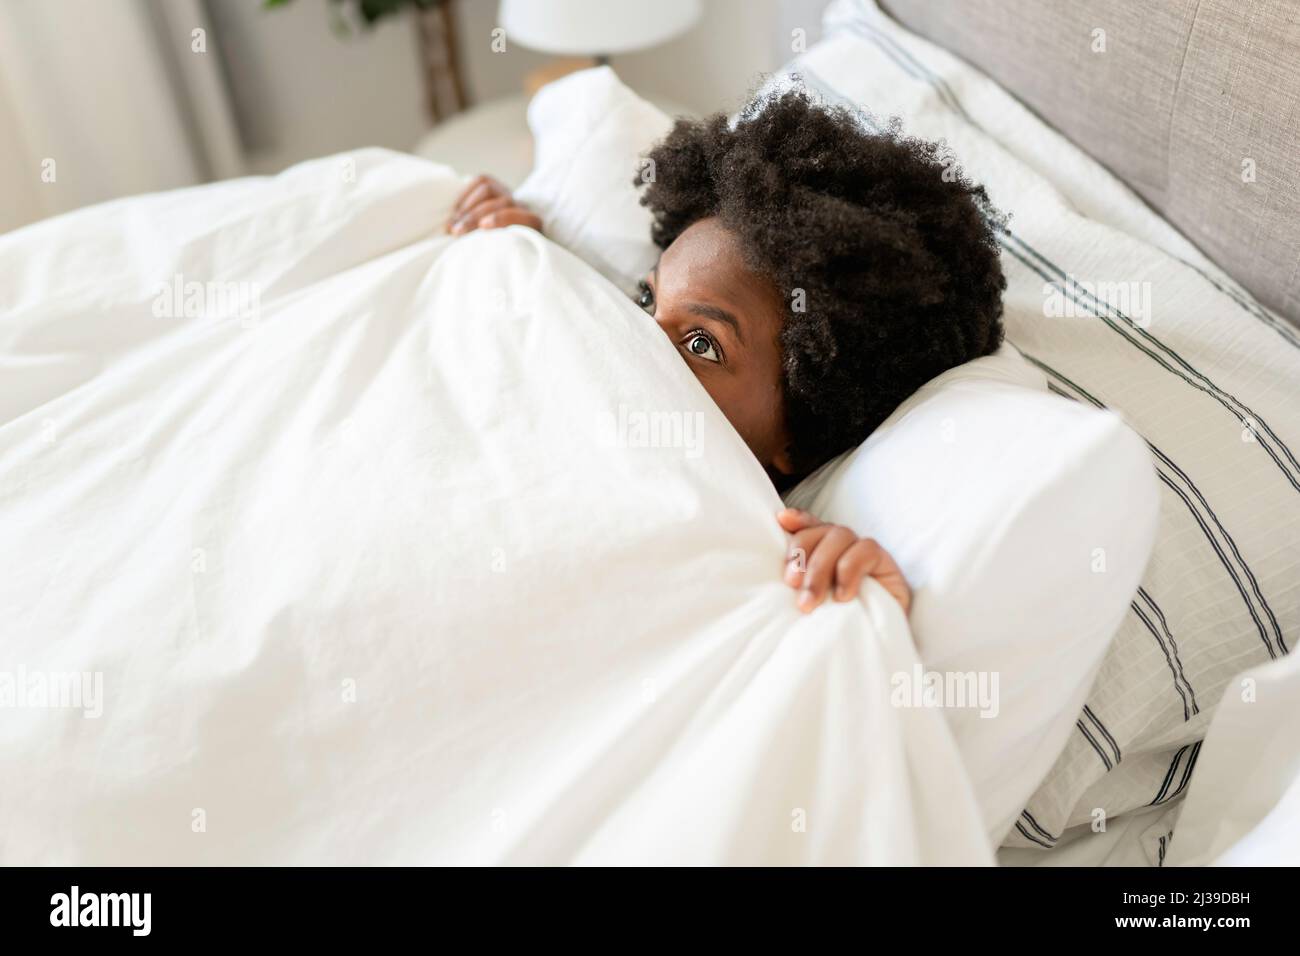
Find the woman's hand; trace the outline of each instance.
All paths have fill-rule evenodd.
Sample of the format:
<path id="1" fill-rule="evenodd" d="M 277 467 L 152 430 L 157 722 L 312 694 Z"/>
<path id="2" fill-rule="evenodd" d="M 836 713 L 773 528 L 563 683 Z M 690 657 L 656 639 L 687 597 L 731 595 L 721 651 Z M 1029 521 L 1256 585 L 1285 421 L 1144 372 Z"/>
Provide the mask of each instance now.
<path id="1" fill-rule="evenodd" d="M 799 590 L 798 607 L 803 613 L 811 612 L 832 592 L 836 601 L 848 601 L 857 595 L 863 578 L 869 576 L 876 579 L 899 603 L 906 615 L 910 611 L 911 593 L 903 574 L 888 553 L 874 540 L 859 537 L 846 527 L 823 523 L 808 512 L 787 508 L 778 513 L 777 519 L 783 529 L 792 535 L 784 579 L 787 584 Z"/>
<path id="2" fill-rule="evenodd" d="M 490 176 L 478 175 L 467 187 L 459 197 L 445 226 L 446 231 L 454 235 L 465 234 L 477 228 L 489 229 L 518 224 L 542 231 L 541 219 L 526 207 L 514 200 L 508 188 Z"/>

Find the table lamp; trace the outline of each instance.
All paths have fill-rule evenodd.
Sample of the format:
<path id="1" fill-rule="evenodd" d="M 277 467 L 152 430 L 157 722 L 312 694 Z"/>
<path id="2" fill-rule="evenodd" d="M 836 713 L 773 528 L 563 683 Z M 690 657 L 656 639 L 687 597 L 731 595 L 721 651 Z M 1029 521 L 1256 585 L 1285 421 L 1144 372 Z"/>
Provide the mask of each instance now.
<path id="1" fill-rule="evenodd" d="M 497 19 L 508 40 L 530 49 L 568 58 L 530 75 L 525 85 L 530 94 L 542 85 L 572 71 L 607 62 L 610 56 L 650 48 L 679 36 L 696 23 L 701 13 L 700 0 L 501 0 Z"/>

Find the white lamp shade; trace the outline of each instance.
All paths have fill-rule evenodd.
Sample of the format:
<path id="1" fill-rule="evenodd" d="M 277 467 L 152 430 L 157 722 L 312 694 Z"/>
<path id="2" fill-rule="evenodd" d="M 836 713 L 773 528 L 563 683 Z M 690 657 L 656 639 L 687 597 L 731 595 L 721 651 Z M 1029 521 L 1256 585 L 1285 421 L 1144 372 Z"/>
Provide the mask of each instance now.
<path id="1" fill-rule="evenodd" d="M 545 53 L 570 56 L 610 55 L 648 48 L 667 41 L 685 32 L 699 19 L 701 9 L 699 0 L 501 0 L 498 19 L 508 41 Z"/>

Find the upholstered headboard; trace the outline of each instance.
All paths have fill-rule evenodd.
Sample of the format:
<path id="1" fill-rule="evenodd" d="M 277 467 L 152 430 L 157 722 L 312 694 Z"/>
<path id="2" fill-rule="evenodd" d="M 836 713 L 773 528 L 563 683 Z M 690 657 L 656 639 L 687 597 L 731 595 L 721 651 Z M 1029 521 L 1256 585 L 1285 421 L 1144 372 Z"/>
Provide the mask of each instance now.
<path id="1" fill-rule="evenodd" d="M 971 62 L 1110 169 L 1266 305 L 1300 325 L 1300 0 L 879 0 L 883 9 L 909 28 Z"/>

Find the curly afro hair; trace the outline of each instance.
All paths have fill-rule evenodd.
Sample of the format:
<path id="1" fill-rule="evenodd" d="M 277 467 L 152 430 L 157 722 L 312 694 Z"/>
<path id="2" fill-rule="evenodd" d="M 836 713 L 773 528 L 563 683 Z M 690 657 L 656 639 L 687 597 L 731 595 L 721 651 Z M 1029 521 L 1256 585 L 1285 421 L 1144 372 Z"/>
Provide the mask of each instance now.
<path id="1" fill-rule="evenodd" d="M 692 223 L 715 216 L 739 239 L 750 267 L 775 281 L 789 310 L 780 334 L 785 413 L 797 478 L 864 440 L 910 393 L 941 372 L 997 349 L 1002 341 L 1001 298 L 1005 285 L 995 232 L 1004 222 L 991 206 L 984 188 L 965 179 L 942 145 L 904 136 L 896 119 L 882 132 L 868 132 L 850 110 L 820 105 L 798 89 L 754 99 L 732 127 L 723 113 L 697 121 L 680 119 L 649 155 L 653 168 L 640 201 L 653 213 L 652 241 L 665 250 Z"/>

